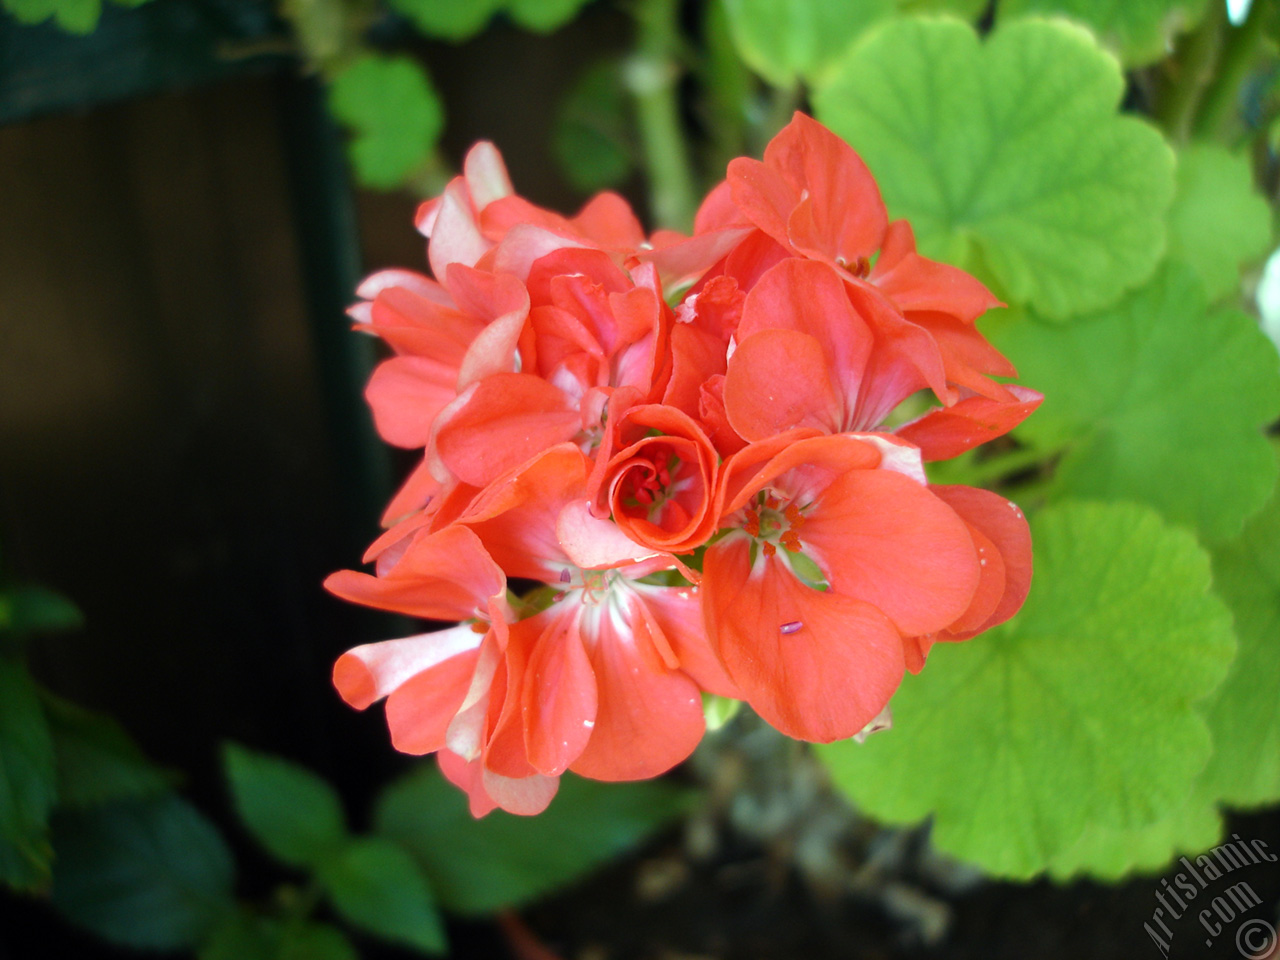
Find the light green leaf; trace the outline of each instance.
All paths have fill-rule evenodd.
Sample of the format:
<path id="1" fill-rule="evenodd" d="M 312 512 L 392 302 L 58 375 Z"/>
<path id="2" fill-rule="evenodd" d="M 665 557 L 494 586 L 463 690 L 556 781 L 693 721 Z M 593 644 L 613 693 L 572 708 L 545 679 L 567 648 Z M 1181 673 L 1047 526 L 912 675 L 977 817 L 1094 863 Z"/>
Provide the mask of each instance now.
<path id="1" fill-rule="evenodd" d="M 340 916 L 352 925 L 382 938 L 414 947 L 425 953 L 440 954 L 446 951 L 445 935 L 429 889 L 417 865 L 406 851 L 389 840 L 372 837 L 353 840 L 339 853 L 321 865 L 318 874 Z"/>
<path id="2" fill-rule="evenodd" d="M 34 682 L 22 663 L 0 656 L 0 880 L 15 886 L 32 887 L 47 878 L 51 853 L 47 839 L 48 818 L 56 795 L 56 785 L 53 746 Z"/>
<path id="3" fill-rule="evenodd" d="M 329 99 L 331 110 L 338 120 L 352 129 L 356 136 L 348 148 L 357 176 L 366 186 L 387 189 L 395 187 L 426 163 L 443 127 L 443 108 L 422 67 L 410 58 L 366 54 L 333 77 Z"/>
<path id="4" fill-rule="evenodd" d="M 1271 246 L 1270 212 L 1267 202 L 1253 187 L 1252 171 L 1247 157 L 1233 154 L 1218 145 L 1195 144 L 1178 153 L 1177 189 L 1169 220 L 1169 256 L 1192 267 L 1201 279 L 1211 299 L 1215 301 L 1240 291 L 1240 266 L 1263 259 Z"/>
<path id="5" fill-rule="evenodd" d="M 508 0 L 507 9 L 512 20 L 525 29 L 539 33 L 549 33 L 563 26 L 573 19 L 579 11 L 590 0 Z"/>
<path id="6" fill-rule="evenodd" d="M 47 693 L 42 697 L 55 751 L 59 804 L 77 807 L 155 796 L 172 788 L 174 778 L 148 760 L 122 726 L 109 716 L 91 711 Z"/>
<path id="7" fill-rule="evenodd" d="M 503 4 L 503 0 L 412 0 L 387 0 L 390 6 L 408 18 L 427 36 L 455 42 L 460 42 L 471 38 L 483 30 L 492 16 Z"/>
<path id="8" fill-rule="evenodd" d="M 1064 881 L 1082 875 L 1113 882 L 1136 873 L 1151 874 L 1160 872 L 1179 855 L 1196 855 L 1216 845 L 1222 836 L 1222 818 L 1213 805 L 1196 796 L 1188 800 L 1174 812 L 1151 824 L 1131 829 L 1122 829 L 1091 824 L 1077 843 L 1053 858 L 1048 871 L 1055 880 Z"/>
<path id="9" fill-rule="evenodd" d="M 278 757 L 256 752 L 235 744 L 227 744 L 224 750 L 224 765 L 238 814 L 261 844 L 281 862 L 298 867 L 315 866 L 346 841 L 347 834 L 340 798 L 328 783 L 302 766 Z"/>
<path id="10" fill-rule="evenodd" d="M 763 78 L 777 87 L 790 88 L 801 79 L 814 79 L 824 75 L 870 25 L 894 12 L 894 0 L 863 0 L 853 5 L 846 0 L 792 0 L 783 4 L 773 0 L 723 0 L 729 19 L 731 34 L 742 59 Z"/>
<path id="11" fill-rule="evenodd" d="M 1214 551 L 1215 584 L 1234 614 L 1239 652 L 1226 681 L 1208 702 L 1206 713 L 1216 748 L 1203 777 L 1203 793 L 1232 806 L 1252 807 L 1280 800 L 1280 494 L 1276 494 L 1262 512 L 1248 523 L 1240 537 Z"/>
<path id="12" fill-rule="evenodd" d="M 101 0 L 3 0 L 3 6 L 22 24 L 37 24 L 52 16 L 61 29 L 74 34 L 87 34 L 93 31 L 100 17 L 102 5 Z"/>
<path id="13" fill-rule="evenodd" d="M 1059 14 L 1081 21 L 1095 31 L 1109 47 L 1117 52 L 1128 66 L 1141 66 L 1164 58 L 1172 48 L 1172 41 L 1180 33 L 1194 27 L 1203 14 L 1208 0 L 1078 0 L 998 0 L 997 7 L 1001 20 L 1031 14 Z"/>
<path id="14" fill-rule="evenodd" d="M 878 28 L 845 59 L 814 95 L 817 116 L 858 150 L 876 176 L 891 215 L 910 219 L 923 253 L 979 272 L 1007 302 L 1034 305 L 1042 315 L 1058 318 L 1107 305 L 1151 275 L 1165 246 L 1164 216 L 1173 194 L 1173 155 L 1158 133 L 1143 121 L 1115 113 L 1125 84 L 1118 63 L 1085 31 L 1062 22 L 1026 21 L 1006 25 L 981 43 L 972 28 L 955 20 L 903 19 Z"/>
<path id="15" fill-rule="evenodd" d="M 1055 492 L 1073 496 L 1140 500 L 1154 505 L 1172 520 L 1196 525 L 1208 538 L 1229 538 L 1266 502 L 1277 477 L 1276 459 L 1262 431 L 1280 412 L 1280 359 L 1253 319 L 1236 310 L 1207 310 L 1203 290 L 1187 268 L 1170 263 L 1152 282 L 1107 311 L 1062 327 L 1013 316 L 994 318 L 986 331 L 1018 368 L 1022 382 L 1046 394 L 1044 404 L 1019 429 L 1017 436 L 1048 451 L 1066 448 L 1054 480 Z"/>
<path id="16" fill-rule="evenodd" d="M 1229 611 L 1210 591 L 1209 559 L 1189 532 L 1166 525 L 1156 513 L 1139 505 L 1070 503 L 1044 510 L 1031 520 L 1037 570 L 1026 606 L 1013 620 L 963 644 L 937 644 L 922 675 L 907 678 L 892 702 L 894 729 L 859 745 L 849 741 L 818 748 L 840 788 L 869 813 L 891 822 L 910 822 L 934 813 L 933 840 L 942 851 L 975 862 L 993 874 L 1025 878 L 1042 871 L 1078 843 L 1090 825 L 1133 830 L 1172 814 L 1184 803 L 1211 750 L 1209 731 L 1194 706 L 1223 679 L 1234 650 Z"/>
<path id="17" fill-rule="evenodd" d="M 191 948 L 204 940 L 232 909 L 233 861 L 216 829 L 190 805 L 173 794 L 152 800 L 96 806 L 82 811 L 59 811 L 53 822 L 54 845 L 59 855 L 54 868 L 53 903 L 70 920 L 112 942 L 141 949 L 174 950 Z"/>
<path id="18" fill-rule="evenodd" d="M 588 68 L 569 90 L 558 111 L 552 134 L 552 150 L 570 183 L 585 193 L 616 186 L 626 180 L 635 167 L 629 111 L 629 99 L 621 83 L 617 63 L 605 60 Z"/>
<path id="19" fill-rule="evenodd" d="M 898 0 L 899 10 L 907 14 L 936 13 L 948 13 L 972 22 L 984 13 L 990 4 L 990 0 Z"/>
<path id="20" fill-rule="evenodd" d="M 568 776 L 562 778 L 558 795 L 550 807 L 536 818 L 519 817 L 497 810 L 479 821 L 471 817 L 464 794 L 444 781 L 436 769 L 424 767 L 385 790 L 375 812 L 375 829 L 410 851 L 422 867 L 445 908 L 473 916 L 527 903 L 580 877 L 633 846 L 689 807 L 691 793 L 660 782 L 604 784 Z"/>

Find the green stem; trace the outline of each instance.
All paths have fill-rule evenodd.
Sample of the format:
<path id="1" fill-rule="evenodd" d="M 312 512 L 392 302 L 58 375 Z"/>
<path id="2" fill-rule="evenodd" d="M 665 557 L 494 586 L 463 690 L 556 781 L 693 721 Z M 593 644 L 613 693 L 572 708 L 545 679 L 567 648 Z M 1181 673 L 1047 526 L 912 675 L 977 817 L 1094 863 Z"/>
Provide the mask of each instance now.
<path id="1" fill-rule="evenodd" d="M 677 60 L 680 38 L 678 22 L 679 0 L 639 0 L 635 8 L 638 31 L 636 52 L 625 66 L 624 78 L 635 100 L 646 171 L 649 180 L 652 213 L 658 226 L 688 230 L 696 208 L 694 181 L 685 132 L 681 123 L 678 97 L 679 67 Z"/>
<path id="2" fill-rule="evenodd" d="M 1168 89 L 1156 113 L 1169 138 L 1176 143 L 1184 143 L 1189 137 L 1192 124 L 1207 87 L 1213 78 L 1222 44 L 1222 34 L 1227 25 L 1225 5 L 1221 0 L 1215 0 L 1200 25 L 1184 42 L 1174 65 L 1178 71 L 1178 76 Z"/>
<path id="3" fill-rule="evenodd" d="M 1226 40 L 1218 62 L 1218 69 L 1202 99 L 1202 105 L 1192 127 L 1196 137 L 1210 137 L 1218 132 L 1235 105 L 1244 79 L 1253 64 L 1263 38 L 1264 0 L 1255 0 L 1245 21 L 1241 26 L 1228 29 Z"/>

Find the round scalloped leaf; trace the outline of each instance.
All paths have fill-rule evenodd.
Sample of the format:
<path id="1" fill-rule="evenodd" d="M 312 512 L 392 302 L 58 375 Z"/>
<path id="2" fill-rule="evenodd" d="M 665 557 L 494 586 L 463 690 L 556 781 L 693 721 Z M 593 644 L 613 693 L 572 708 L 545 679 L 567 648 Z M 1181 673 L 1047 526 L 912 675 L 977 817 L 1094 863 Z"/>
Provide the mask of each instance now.
<path id="1" fill-rule="evenodd" d="M 1094 30 L 1110 48 L 1116 50 L 1128 66 L 1140 66 L 1159 60 L 1167 56 L 1177 35 L 1195 26 L 1203 14 L 1207 0 L 1054 0 L 999 0 L 997 10 L 1001 19 L 1031 14 L 1061 14 L 1084 23 Z"/>
<path id="2" fill-rule="evenodd" d="M 893 12 L 895 0 L 862 0 L 854 5 L 844 0 L 792 0 L 786 4 L 773 0 L 724 0 L 734 44 L 742 58 L 750 67 L 771 84 L 785 88 L 793 87 L 801 78 L 812 79 L 821 75 L 835 64 L 868 26 Z"/>
<path id="3" fill-rule="evenodd" d="M 1271 218 L 1267 201 L 1254 189 L 1252 171 L 1247 157 L 1235 154 L 1217 145 L 1195 144 L 1179 152 L 1176 195 L 1169 216 L 1169 257 L 1192 266 L 1214 301 L 1239 292 L 1241 266 L 1262 260 L 1271 247 Z"/>
<path id="4" fill-rule="evenodd" d="M 444 125 L 443 108 L 423 68 L 411 58 L 365 54 L 354 61 L 333 78 L 328 101 L 335 117 L 354 131 L 355 137 L 348 148 L 358 178 L 366 186 L 387 189 L 397 186 L 426 162 Z"/>
<path id="5" fill-rule="evenodd" d="M 1189 532 L 1167 526 L 1155 512 L 1135 504 L 1070 503 L 1044 510 L 1031 520 L 1037 569 L 1026 607 L 1011 621 L 967 643 L 935 645 L 922 674 L 907 678 L 893 701 L 894 729 L 861 745 L 848 741 L 818 748 L 839 787 L 867 812 L 891 822 L 912 822 L 934 813 L 933 839 L 940 850 L 977 863 L 993 874 L 1025 878 L 1044 870 L 1081 840 L 1089 825 L 1127 829 L 1151 824 L 1179 809 L 1212 749 L 1208 729 L 1193 705 L 1213 690 L 1225 674 L 1234 649 L 1229 611 L 1210 591 L 1209 559 Z"/>
<path id="6" fill-rule="evenodd" d="M 397 0 L 387 0 L 390 6 L 410 20 L 426 36 L 457 43 L 467 40 L 481 32 L 487 25 L 494 13 L 503 5 L 501 0 Z"/>
<path id="7" fill-rule="evenodd" d="M 1136 873 L 1151 874 L 1160 872 L 1177 856 L 1199 854 L 1217 844 L 1222 836 L 1222 818 L 1214 806 L 1197 795 L 1190 798 L 1175 812 L 1151 824 L 1131 829 L 1121 829 L 1090 825 L 1078 842 L 1053 859 L 1048 872 L 1055 880 L 1064 881 L 1083 875 L 1106 881 L 1113 882 Z"/>
<path id="8" fill-rule="evenodd" d="M 524 29 L 539 33 L 549 33 L 563 26 L 573 19 L 579 11 L 590 0 L 507 0 L 507 11 L 512 20 Z"/>
<path id="9" fill-rule="evenodd" d="M 1203 289 L 1185 266 L 1169 264 L 1152 282 L 1107 311 L 1063 326 L 1010 315 L 993 320 L 985 331 L 1018 368 L 1023 382 L 1046 394 L 1044 404 L 1019 428 L 1018 437 L 1048 451 L 1066 448 L 1054 478 L 1054 492 L 1071 496 L 1137 500 L 1152 504 L 1173 521 L 1195 524 L 1209 539 L 1226 539 L 1238 533 L 1246 518 L 1263 507 L 1277 479 L 1276 461 L 1263 430 L 1280 412 L 1280 359 L 1253 319 L 1234 309 L 1207 310 Z"/>
<path id="10" fill-rule="evenodd" d="M 1236 807 L 1252 807 L 1280 800 L 1280 588 L 1280 493 L 1247 525 L 1239 538 L 1213 552 L 1216 587 L 1234 613 L 1239 652 L 1226 681 L 1208 702 L 1206 711 L 1216 748 L 1204 775 L 1202 789 L 1212 798 Z"/>
<path id="11" fill-rule="evenodd" d="M 972 28 L 955 20 L 905 19 L 878 27 L 842 61 L 813 97 L 818 117 L 857 149 L 875 174 L 891 215 L 910 219 L 924 254 L 980 272 L 1008 302 L 1031 305 L 1053 319 L 1104 306 L 1151 275 L 1165 247 L 1164 217 L 1173 193 L 1173 154 L 1156 131 L 1142 121 L 1115 112 L 1125 85 L 1118 63 L 1086 30 L 1063 22 L 1032 20 L 1007 24 L 982 43 Z"/>

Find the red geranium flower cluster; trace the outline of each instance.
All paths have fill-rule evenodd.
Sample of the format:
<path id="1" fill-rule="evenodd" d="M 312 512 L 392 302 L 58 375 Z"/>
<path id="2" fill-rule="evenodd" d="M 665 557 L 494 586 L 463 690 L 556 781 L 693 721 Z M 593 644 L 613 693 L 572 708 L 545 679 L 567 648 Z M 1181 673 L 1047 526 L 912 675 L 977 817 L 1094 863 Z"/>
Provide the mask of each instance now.
<path id="1" fill-rule="evenodd" d="M 991 378 L 1015 372 L 973 325 L 997 301 L 976 278 L 918 255 L 908 223 L 890 222 L 873 178 L 852 149 L 816 122 L 798 113 L 758 160 L 738 159 L 702 206 L 692 238 L 661 231 L 649 239 L 623 199 L 602 193 L 569 220 L 516 197 L 495 147 L 481 142 L 466 157 L 464 173 L 418 212 L 433 277 L 398 269 L 366 279 L 352 316 L 395 351 L 373 374 L 367 393 L 380 433 L 392 444 L 423 451 L 423 461 L 389 505 L 386 532 L 367 552 L 376 573 L 339 572 L 325 582 L 333 593 L 358 603 L 458 625 L 440 631 L 355 648 L 338 659 L 333 678 L 342 697 L 360 709 L 385 696 L 392 743 L 409 754 L 437 752 L 443 772 L 470 795 L 472 812 L 537 813 L 549 803 L 565 769 L 605 781 L 653 777 L 688 757 L 705 731 L 701 693 L 742 699 L 786 735 L 821 743 L 854 736 L 879 718 L 906 670 L 919 671 L 934 641 L 966 639 L 1013 615 L 1025 599 L 1032 569 L 1028 527 L 1014 504 L 981 489 L 927 484 L 923 462 L 951 457 L 1013 428 L 1037 406 L 1039 394 Z M 890 429 L 890 412 L 922 390 L 938 403 L 924 416 Z M 508 592 L 508 577 L 544 584 L 520 600 Z"/>

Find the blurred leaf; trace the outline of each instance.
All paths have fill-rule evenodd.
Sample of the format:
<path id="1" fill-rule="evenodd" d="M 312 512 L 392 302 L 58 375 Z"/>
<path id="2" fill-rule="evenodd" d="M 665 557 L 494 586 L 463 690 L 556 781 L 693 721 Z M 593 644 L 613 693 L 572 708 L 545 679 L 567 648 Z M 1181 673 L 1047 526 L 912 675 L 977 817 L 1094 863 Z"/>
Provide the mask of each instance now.
<path id="1" fill-rule="evenodd" d="M 390 786 L 383 794 L 375 812 L 375 829 L 410 851 L 423 868 L 443 906 L 460 914 L 479 915 L 529 902 L 586 875 L 591 870 L 629 850 L 689 807 L 692 793 L 658 781 L 605 784 L 565 775 L 553 805 L 533 819 L 495 811 L 479 821 L 471 817 L 464 793 L 447 783 L 435 768 L 426 766 Z"/>
<path id="2" fill-rule="evenodd" d="M 54 871 L 53 902 L 69 920 L 113 942 L 137 948 L 164 950 L 188 949 L 201 942 L 232 908 L 233 859 L 215 828 L 194 808 L 174 794 L 155 799 L 99 806 L 80 811 L 59 811 L 54 818 L 53 834 L 58 856 Z"/>
<path id="3" fill-rule="evenodd" d="M 4 7 L 20 22 L 26 24 L 37 24 L 53 16 L 59 28 L 74 34 L 88 34 L 94 30 L 101 14 L 102 0 L 3 0 Z"/>
<path id="4" fill-rule="evenodd" d="M 1043 870 L 1081 841 L 1088 826 L 1128 829 L 1152 824 L 1182 807 L 1212 748 L 1205 721 L 1192 705 L 1209 694 L 1225 675 L 1234 650 L 1229 611 L 1210 591 L 1209 559 L 1189 532 L 1167 526 L 1155 512 L 1139 505 L 1070 503 L 1045 510 L 1031 519 L 1037 569 L 1027 605 L 1013 620 L 963 644 L 937 644 L 922 675 L 907 678 L 892 702 L 895 728 L 860 745 L 848 741 L 817 748 L 839 787 L 867 812 L 891 822 L 912 822 L 934 813 L 933 840 L 942 851 L 974 862 L 996 875 L 1026 878 Z"/>
<path id="5" fill-rule="evenodd" d="M 846 0 L 792 0 L 784 4 L 773 0 L 723 0 L 729 19 L 731 34 L 743 60 L 762 77 L 776 87 L 791 88 L 800 79 L 813 79 L 821 76 L 841 57 L 868 26 L 893 12 L 895 0 L 863 0 L 853 5 Z"/>
<path id="6" fill-rule="evenodd" d="M 283 921 L 277 918 L 261 916 L 242 908 L 228 915 L 198 952 L 198 960 L 358 960 L 357 952 L 343 933 L 330 925 L 297 920 Z"/>
<path id="7" fill-rule="evenodd" d="M 1173 156 L 1157 131 L 1138 119 L 1115 113 L 1125 85 L 1119 66 L 1085 31 L 1061 22 L 1027 21 L 1005 25 L 982 43 L 972 28 L 955 20 L 903 19 L 879 27 L 845 59 L 813 97 L 818 117 L 860 152 L 876 176 L 892 216 L 910 219 L 924 254 L 973 269 L 995 284 L 997 293 L 1013 303 L 1031 305 L 1053 319 L 1104 306 L 1151 275 L 1165 248 L 1164 215 L 1173 194 Z"/>
<path id="8" fill-rule="evenodd" d="M 280 0 L 280 4 L 294 31 L 309 62 L 313 64 L 328 64 L 341 53 L 346 42 L 347 28 L 347 9 L 342 0 Z"/>
<path id="9" fill-rule="evenodd" d="M 910 14 L 933 13 L 949 13 L 967 20 L 973 21 L 986 11 L 992 0 L 898 0 L 898 7 L 904 13 Z"/>
<path id="10" fill-rule="evenodd" d="M 1262 259 L 1269 250 L 1271 238 L 1270 210 L 1266 201 L 1253 187 L 1252 171 L 1247 157 L 1233 154 L 1219 145 L 1195 144 L 1178 153 L 1176 197 L 1170 212 L 1169 257 L 1191 266 L 1200 278 L 1213 302 L 1240 291 L 1240 266 Z"/>
<path id="11" fill-rule="evenodd" d="M 1017 436 L 1049 451 L 1067 447 L 1054 478 L 1054 491 L 1071 496 L 1134 499 L 1153 504 L 1173 521 L 1195 524 L 1210 538 L 1225 539 L 1238 533 L 1245 519 L 1265 505 L 1277 475 L 1276 459 L 1262 431 L 1280 412 L 1280 365 L 1274 348 L 1251 318 L 1236 310 L 1207 310 L 1203 290 L 1185 266 L 1169 264 L 1151 282 L 1109 310 L 1062 327 L 1010 316 L 987 325 L 987 333 L 1018 367 L 1023 382 L 1046 394 L 1042 407 L 1020 427 Z"/>
<path id="12" fill-rule="evenodd" d="M 51 852 L 47 840 L 48 816 L 56 796 L 56 787 L 53 745 L 34 682 L 22 663 L 0 656 L 0 881 L 24 888 L 40 884 L 48 875 Z"/>
<path id="13" fill-rule="evenodd" d="M 1208 703 L 1206 714 L 1215 740 L 1215 751 L 1202 778 L 1209 797 L 1237 807 L 1252 807 L 1280 800 L 1280 587 L 1280 492 L 1275 494 L 1265 509 L 1247 524 L 1239 538 L 1213 552 L 1216 587 L 1234 613 L 1239 652 L 1226 681 Z"/>
<path id="14" fill-rule="evenodd" d="M 356 839 L 320 866 L 318 873 L 338 914 L 354 926 L 385 939 L 414 947 L 425 953 L 440 954 L 446 951 L 445 934 L 427 884 L 413 859 L 406 851 L 389 840 L 372 837 Z"/>
<path id="15" fill-rule="evenodd" d="M 1178 34 L 1194 27 L 1204 13 L 1207 0 L 1043 0 L 998 0 L 996 8 L 1002 20 L 1031 14 L 1044 15 L 1060 15 L 1081 21 L 1099 34 L 1105 44 L 1119 54 L 1127 66 L 1140 66 L 1162 59 L 1168 55 Z"/>
<path id="16" fill-rule="evenodd" d="M 295 763 L 229 743 L 224 747 L 224 766 L 239 816 L 266 850 L 283 863 L 297 867 L 315 866 L 346 841 L 347 833 L 340 799 L 332 787 L 317 775 Z"/>
<path id="17" fill-rule="evenodd" d="M 570 183 L 582 192 L 592 192 L 621 184 L 631 175 L 635 165 L 631 136 L 628 96 L 623 88 L 616 63 L 605 61 L 594 65 L 583 72 L 568 92 L 558 111 L 552 134 L 552 150 Z"/>
<path id="18" fill-rule="evenodd" d="M 59 804 L 72 807 L 88 806 L 122 800 L 144 798 L 165 792 L 173 787 L 173 777 L 148 760 L 121 725 L 108 715 L 90 711 L 46 692 L 43 699 L 55 752 Z"/>
<path id="19" fill-rule="evenodd" d="M 1122 829 L 1091 824 L 1078 842 L 1053 858 L 1048 871 L 1055 880 L 1063 881 L 1082 875 L 1088 875 L 1100 880 L 1113 882 L 1135 873 L 1158 873 L 1179 855 L 1195 855 L 1215 846 L 1222 836 L 1222 819 L 1212 804 L 1194 795 L 1169 815 L 1148 825 L 1130 829 Z"/>
<path id="20" fill-rule="evenodd" d="M 43 587 L 32 585 L 10 586 L 0 593 L 0 631 L 10 631 L 18 634 L 63 632 L 77 629 L 83 626 L 83 616 L 76 606 L 60 594 Z"/>
<path id="21" fill-rule="evenodd" d="M 335 117 L 354 131 L 355 138 L 350 145 L 350 153 L 357 177 L 366 186 L 387 189 L 397 186 L 427 161 L 443 127 L 443 108 L 422 67 L 412 59 L 365 54 L 338 73 L 332 80 L 329 103 Z"/>
<path id="22" fill-rule="evenodd" d="M 571 21 L 590 0 L 507 0 L 507 9 L 512 20 L 525 29 L 539 33 L 550 33 Z"/>
<path id="23" fill-rule="evenodd" d="M 390 6 L 408 18 L 427 36 L 455 42 L 467 40 L 483 30 L 493 15 L 503 4 L 503 0 L 387 0 Z"/>

